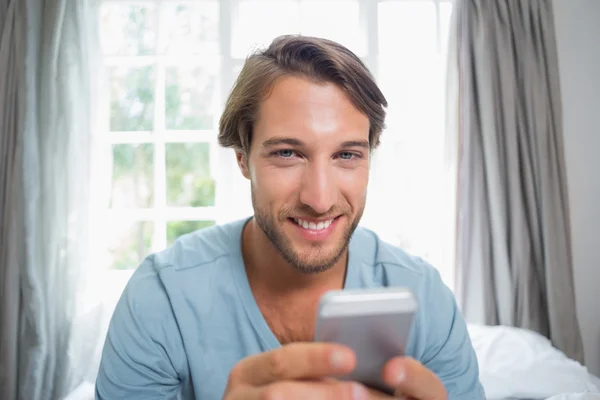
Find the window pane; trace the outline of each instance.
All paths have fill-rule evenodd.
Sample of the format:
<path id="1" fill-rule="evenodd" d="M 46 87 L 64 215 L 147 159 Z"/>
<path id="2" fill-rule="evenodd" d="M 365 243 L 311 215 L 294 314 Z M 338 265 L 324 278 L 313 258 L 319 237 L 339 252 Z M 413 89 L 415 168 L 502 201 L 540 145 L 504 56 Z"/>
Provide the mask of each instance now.
<path id="1" fill-rule="evenodd" d="M 301 4 L 300 14 L 301 16 L 301 33 L 305 35 L 321 37 L 335 41 L 347 47 L 359 56 L 364 56 L 366 52 L 365 36 L 361 34 L 359 12 L 359 3 L 355 0 L 304 0 Z"/>
<path id="2" fill-rule="evenodd" d="M 151 207 L 153 202 L 153 148 L 151 144 L 119 144 L 113 146 L 113 160 L 111 202 L 111 208 L 142 208 Z"/>
<path id="3" fill-rule="evenodd" d="M 440 52 L 437 45 L 439 33 L 437 29 L 435 5 L 430 1 L 400 1 L 380 3 L 379 7 L 380 33 L 379 82 L 389 102 L 386 135 L 402 140 L 407 140 L 413 144 L 417 142 L 435 144 L 443 141 L 444 105 L 445 54 Z M 447 8 L 441 7 L 441 25 L 447 29 Z"/>
<path id="4" fill-rule="evenodd" d="M 138 131 L 151 130 L 153 126 L 154 88 L 154 68 L 150 66 L 138 68 L 113 67 L 110 71 L 110 94 L 111 98 L 110 121 L 110 127 L 111 131 Z"/>
<path id="5" fill-rule="evenodd" d="M 166 153 L 167 205 L 172 206 L 199 207 L 214 206 L 215 202 L 215 183 L 210 174 L 210 145 L 207 143 L 172 143 L 166 145 Z"/>
<path id="6" fill-rule="evenodd" d="M 218 54 L 219 50 L 218 33 L 219 7 L 217 1 L 203 1 L 200 3 L 166 3 L 161 10 L 161 14 L 165 29 L 165 43 L 163 44 L 162 51 L 169 54 L 179 54 L 183 53 L 192 54 Z"/>
<path id="7" fill-rule="evenodd" d="M 388 129 L 384 135 L 388 137 L 393 136 L 397 139 L 405 138 L 413 141 L 431 142 L 443 141 L 444 107 L 444 79 L 443 62 L 440 57 L 431 56 L 423 59 L 427 61 L 421 64 L 384 61 L 380 61 L 379 74 L 379 81 L 381 88 L 388 100 L 388 116 L 386 122 Z"/>
<path id="8" fill-rule="evenodd" d="M 435 53 L 437 48 L 436 33 L 437 35 L 436 12 L 433 1 L 413 0 L 407 1 L 395 1 L 383 2 L 378 5 L 379 30 L 378 34 L 379 40 L 379 51 L 381 55 L 398 59 L 409 60 L 411 55 L 420 54 L 428 54 Z"/>
<path id="9" fill-rule="evenodd" d="M 377 149 L 377 160 L 373 160 L 375 179 L 370 180 L 370 187 L 378 190 L 369 191 L 371 197 L 365 210 L 365 214 L 372 222 L 377 221 L 373 226 L 395 236 L 393 241 L 400 244 L 408 251 L 421 256 L 430 256 L 430 251 L 436 248 L 436 235 L 439 234 L 444 200 L 441 201 L 443 179 L 443 141 L 424 143 L 407 141 L 397 143 L 389 142 Z M 394 171 L 393 185 L 389 184 L 389 171 Z M 395 224 L 388 224 L 391 219 Z"/>
<path id="10" fill-rule="evenodd" d="M 201 229 L 215 225 L 215 221 L 173 221 L 167 223 L 167 244 L 169 245 L 173 243 L 179 236 Z"/>
<path id="11" fill-rule="evenodd" d="M 101 18 L 101 36 L 100 38 L 103 52 L 107 55 L 146 55 L 154 53 L 156 37 L 156 10 L 155 5 L 151 4 L 145 5 L 132 5 L 113 3 L 108 3 L 102 5 Z"/>
<path id="12" fill-rule="evenodd" d="M 445 55 L 447 52 L 448 41 L 452 12 L 453 6 L 451 2 L 441 2 L 440 5 L 440 17 L 441 41 L 442 51 Z"/>
<path id="13" fill-rule="evenodd" d="M 153 223 L 148 221 L 133 222 L 124 220 L 114 219 L 111 224 L 109 249 L 110 265 L 115 269 L 135 269 L 141 262 L 151 251 L 153 232 Z"/>
<path id="14" fill-rule="evenodd" d="M 251 50 L 268 45 L 277 36 L 283 34 L 295 34 L 299 33 L 299 14 L 298 3 L 294 0 L 241 0 L 233 17 L 232 54 L 233 57 L 240 58 L 245 58 Z"/>
<path id="15" fill-rule="evenodd" d="M 166 70 L 165 112 L 166 124 L 167 129 L 184 129 L 188 130 L 199 129 L 211 129 L 215 127 L 215 116 L 218 105 L 218 91 L 219 87 L 218 72 L 219 64 L 215 61 L 201 66 L 193 67 L 171 67 Z"/>

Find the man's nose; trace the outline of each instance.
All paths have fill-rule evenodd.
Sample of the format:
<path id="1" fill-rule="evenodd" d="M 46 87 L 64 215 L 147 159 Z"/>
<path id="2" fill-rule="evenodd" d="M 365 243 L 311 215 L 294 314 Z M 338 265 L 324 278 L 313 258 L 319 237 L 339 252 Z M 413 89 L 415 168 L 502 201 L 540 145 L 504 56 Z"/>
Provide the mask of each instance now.
<path id="1" fill-rule="evenodd" d="M 307 166 L 304 174 L 303 181 L 300 191 L 300 201 L 314 210 L 317 214 L 326 214 L 336 203 L 337 190 L 334 177 L 334 172 L 329 164 L 324 162 L 314 162 Z"/>

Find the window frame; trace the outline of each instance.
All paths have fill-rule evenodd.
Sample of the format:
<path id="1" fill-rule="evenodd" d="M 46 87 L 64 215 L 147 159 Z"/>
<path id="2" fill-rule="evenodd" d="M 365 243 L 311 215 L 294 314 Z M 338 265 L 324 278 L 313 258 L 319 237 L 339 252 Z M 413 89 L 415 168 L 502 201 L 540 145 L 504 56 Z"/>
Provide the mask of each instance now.
<path id="1" fill-rule="evenodd" d="M 165 71 L 168 66 L 183 65 L 187 62 L 200 61 L 201 56 L 190 56 L 180 57 L 158 53 L 151 55 L 117 56 L 101 55 L 104 67 L 120 67 L 150 65 L 154 66 L 153 131 L 111 132 L 108 125 L 104 131 L 106 145 L 148 143 L 153 145 L 153 177 L 154 205 L 149 208 L 108 209 L 108 218 L 124 219 L 132 222 L 149 221 L 153 222 L 153 237 L 150 253 L 159 251 L 167 247 L 167 224 L 171 221 L 214 221 L 219 224 L 232 219 L 226 214 L 236 208 L 235 185 L 239 180 L 233 178 L 239 173 L 232 150 L 220 148 L 217 142 L 218 129 L 182 131 L 165 129 Z M 208 143 L 210 147 L 210 168 L 211 176 L 215 181 L 215 207 L 169 207 L 166 203 L 166 145 L 171 143 Z M 244 0 L 219 0 L 219 45 L 220 53 L 214 57 L 219 60 L 219 103 L 215 116 L 215 126 L 223 110 L 223 104 L 231 88 L 234 72 L 243 65 L 244 59 L 232 57 L 232 43 L 233 35 L 232 24 L 238 4 Z M 360 27 L 361 33 L 366 39 L 366 52 L 362 59 L 375 77 L 379 77 L 379 32 L 378 9 L 380 3 L 412 1 L 433 3 L 436 10 L 436 33 L 438 53 L 441 47 L 442 34 L 440 5 L 452 0 L 357 0 L 359 5 Z M 158 51 L 163 33 L 160 10 L 164 4 L 177 3 L 200 4 L 208 0 L 101 0 L 101 3 L 126 4 L 155 4 L 157 8 L 155 24 L 157 31 L 155 47 Z M 110 106 L 109 96 L 105 92 L 104 97 L 106 106 Z M 110 119 L 109 110 L 104 110 L 106 116 Z M 355 0 L 335 0 L 341 3 Z"/>

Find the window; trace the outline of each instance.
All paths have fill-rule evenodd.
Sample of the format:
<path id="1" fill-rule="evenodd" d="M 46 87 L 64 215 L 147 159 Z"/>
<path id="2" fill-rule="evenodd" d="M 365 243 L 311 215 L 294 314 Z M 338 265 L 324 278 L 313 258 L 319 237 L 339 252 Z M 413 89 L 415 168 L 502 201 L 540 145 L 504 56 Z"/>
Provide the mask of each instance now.
<path id="1" fill-rule="evenodd" d="M 277 34 L 300 33 L 330 38 L 347 46 L 363 59 L 375 75 L 389 101 L 387 130 L 382 137 L 382 147 L 375 152 L 368 203 L 363 222 L 389 240 L 441 265 L 437 224 L 440 211 L 438 189 L 443 148 L 445 47 L 452 2 L 444 0 L 257 0 L 134 1 L 104 0 L 101 13 L 101 35 L 104 71 L 103 78 L 106 132 L 102 139 L 110 149 L 110 177 L 106 233 L 109 258 L 106 263 L 114 269 L 134 269 L 147 254 L 163 249 L 181 235 L 194 230 L 248 216 L 252 213 L 248 184 L 238 171 L 232 150 L 220 148 L 216 142 L 219 117 L 226 97 L 248 53 L 258 46 L 267 45 Z"/>

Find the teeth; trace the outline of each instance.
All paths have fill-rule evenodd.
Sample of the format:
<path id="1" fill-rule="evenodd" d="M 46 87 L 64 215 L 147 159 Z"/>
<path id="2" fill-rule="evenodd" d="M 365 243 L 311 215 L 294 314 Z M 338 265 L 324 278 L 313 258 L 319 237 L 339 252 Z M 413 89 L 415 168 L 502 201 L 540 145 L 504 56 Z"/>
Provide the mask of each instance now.
<path id="1" fill-rule="evenodd" d="M 313 230 L 315 231 L 319 231 L 325 229 L 329 227 L 333 221 L 333 219 L 326 221 L 322 221 L 317 224 L 313 222 L 309 222 L 298 218 L 294 218 L 294 221 L 300 226 L 301 226 L 305 229 Z"/>

